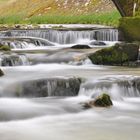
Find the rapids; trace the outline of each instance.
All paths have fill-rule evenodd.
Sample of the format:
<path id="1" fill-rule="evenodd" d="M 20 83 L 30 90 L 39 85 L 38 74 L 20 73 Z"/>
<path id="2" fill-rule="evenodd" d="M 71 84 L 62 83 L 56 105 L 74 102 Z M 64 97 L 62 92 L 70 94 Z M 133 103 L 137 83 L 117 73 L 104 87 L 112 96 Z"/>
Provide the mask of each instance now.
<path id="1" fill-rule="evenodd" d="M 119 140 L 139 140 L 140 120 L 140 68 L 133 68 L 109 66 L 101 66 L 93 65 L 88 58 L 88 54 L 98 50 L 100 48 L 109 46 L 112 42 L 109 40 L 105 39 L 105 41 L 109 41 L 106 46 L 97 46 L 90 49 L 82 50 L 78 50 L 67 48 L 76 43 L 71 41 L 72 44 L 63 44 L 65 42 L 58 42 L 62 44 L 57 44 L 52 38 L 51 42 L 55 44 L 55 48 L 51 50 L 54 46 L 45 46 L 44 50 L 37 45 L 32 47 L 29 41 L 32 37 L 25 37 L 30 39 L 28 40 L 20 40 L 20 43 L 26 42 L 26 48 L 12 48 L 11 54 L 1 53 L 0 58 L 1 69 L 4 71 L 5 75 L 0 78 L 0 140 Z M 110 94 L 114 105 L 109 108 L 93 108 L 88 110 L 84 110 L 81 104 L 94 98 L 104 92 Z M 88 32 L 87 30 L 79 34 L 90 34 L 95 31 Z M 42 38 L 43 33 L 38 33 L 36 37 Z M 12 31 L 12 34 L 21 34 L 17 31 Z M 59 30 L 59 35 L 56 34 L 57 37 L 62 35 Z M 1 39 L 4 33 L 0 33 Z M 27 31 L 29 36 L 31 31 Z M 73 35 L 78 36 L 79 33 Z M 111 36 L 110 32 L 107 36 Z M 81 39 L 84 40 L 83 35 Z"/>

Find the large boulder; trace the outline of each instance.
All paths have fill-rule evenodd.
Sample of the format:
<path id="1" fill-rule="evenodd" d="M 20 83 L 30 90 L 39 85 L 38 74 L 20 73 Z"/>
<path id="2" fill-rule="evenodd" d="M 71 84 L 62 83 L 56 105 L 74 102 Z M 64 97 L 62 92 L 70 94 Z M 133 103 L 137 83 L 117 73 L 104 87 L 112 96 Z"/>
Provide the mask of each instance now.
<path id="1" fill-rule="evenodd" d="M 95 100 L 91 101 L 88 102 L 84 104 L 84 108 L 88 108 L 97 107 L 109 107 L 113 105 L 113 104 L 109 95 L 105 93 L 101 95 L 96 98 Z"/>
<path id="2" fill-rule="evenodd" d="M 74 49 L 90 49 L 91 47 L 87 45 L 85 45 L 77 44 L 79 45 L 75 45 L 70 48 Z"/>
<path id="3" fill-rule="evenodd" d="M 136 61 L 138 59 L 139 49 L 139 45 L 134 43 L 119 43 L 112 47 L 106 48 L 105 48 L 96 52 L 92 54 L 91 53 L 89 57 L 93 64 L 106 65 L 123 65 L 125 63 L 126 66 L 126 62 L 129 66 L 129 62 L 132 61 Z"/>
<path id="4" fill-rule="evenodd" d="M 0 68 L 0 77 L 4 75 L 4 73 Z"/>

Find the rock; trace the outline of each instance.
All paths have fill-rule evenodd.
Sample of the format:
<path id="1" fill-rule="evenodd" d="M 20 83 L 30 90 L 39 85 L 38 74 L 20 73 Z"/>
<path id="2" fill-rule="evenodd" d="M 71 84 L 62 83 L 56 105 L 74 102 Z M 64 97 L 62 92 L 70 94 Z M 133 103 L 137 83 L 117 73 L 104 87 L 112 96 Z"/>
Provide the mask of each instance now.
<path id="1" fill-rule="evenodd" d="M 91 44 L 89 45 L 91 45 L 104 46 L 106 45 L 106 43 L 101 41 L 93 41 L 89 43 Z"/>
<path id="2" fill-rule="evenodd" d="M 1 45 L 0 43 L 0 51 L 10 51 L 10 47 L 9 46 Z"/>
<path id="3" fill-rule="evenodd" d="M 138 59 L 139 49 L 139 45 L 134 43 L 119 43 L 114 46 L 109 48 L 105 48 L 96 52 L 92 54 L 90 54 L 89 58 L 92 62 L 93 64 L 106 65 L 122 65 L 127 63 L 128 66 L 129 64 L 129 62 L 132 61 L 136 61 Z"/>
<path id="4" fill-rule="evenodd" d="M 16 84 L 14 89 L 12 92 L 10 89 L 6 89 L 4 90 L 5 96 L 20 97 L 26 97 L 30 98 L 35 97 L 53 97 L 51 96 L 61 97 L 59 96 L 64 97 L 76 96 L 78 95 L 81 83 L 81 78 L 75 77 L 55 77 L 51 78 L 48 78 L 40 79 L 25 81 L 17 83 Z"/>
<path id="5" fill-rule="evenodd" d="M 96 98 L 95 100 L 87 102 L 83 104 L 83 107 L 86 109 L 94 107 L 109 107 L 113 105 L 113 104 L 111 100 L 109 95 L 105 93 L 101 95 Z"/>
<path id="6" fill-rule="evenodd" d="M 120 19 L 119 22 L 119 28 L 123 33 L 125 40 L 130 41 L 140 41 L 140 33 L 139 35 L 140 31 L 140 27 L 139 29 L 140 21 L 140 17 L 138 16 L 136 17 L 127 17 L 127 18 L 125 17 Z M 140 12 L 139 13 L 140 15 Z"/>
<path id="7" fill-rule="evenodd" d="M 0 51 L 10 51 L 10 47 L 8 45 L 4 45 L 0 39 Z"/>
<path id="8" fill-rule="evenodd" d="M 70 48 L 74 49 L 90 49 L 91 47 L 87 45 L 83 45 L 77 44 L 79 45 L 75 45 Z"/>
<path id="9" fill-rule="evenodd" d="M 0 68 L 0 77 L 4 75 L 4 73 Z"/>
<path id="10" fill-rule="evenodd" d="M 100 107 L 108 107 L 113 105 L 112 101 L 111 100 L 109 95 L 104 93 L 105 94 L 100 95 L 102 96 L 97 97 L 97 99 L 95 99 L 94 104 L 95 106 Z"/>
<path id="11" fill-rule="evenodd" d="M 20 29 L 22 27 L 18 24 L 14 26 L 16 27 L 14 28 Z"/>

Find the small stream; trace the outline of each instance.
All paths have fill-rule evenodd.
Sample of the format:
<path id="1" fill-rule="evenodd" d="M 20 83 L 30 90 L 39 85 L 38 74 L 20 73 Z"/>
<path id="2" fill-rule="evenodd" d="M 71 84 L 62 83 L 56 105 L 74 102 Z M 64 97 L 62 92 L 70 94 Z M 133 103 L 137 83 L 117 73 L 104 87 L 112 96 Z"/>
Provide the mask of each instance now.
<path id="1" fill-rule="evenodd" d="M 5 74 L 4 76 L 0 78 L 0 140 L 95 140 L 139 140 L 140 135 L 138 130 L 140 129 L 140 68 L 133 68 L 109 66 L 101 66 L 93 65 L 87 56 L 91 53 L 96 51 L 102 48 L 110 46 L 118 41 L 118 34 L 116 30 L 102 31 L 54 31 L 47 29 L 47 31 L 42 30 L 40 31 L 12 31 L 7 37 L 4 32 L 0 33 L 1 39 L 3 42 L 9 44 L 12 49 L 12 53 L 9 54 L 1 53 L 0 58 L 0 65 Z M 114 105 L 109 108 L 94 108 L 86 110 L 82 107 L 82 103 L 93 99 L 103 93 L 107 93 L 110 95 Z M 71 49 L 70 47 L 76 44 L 82 44 L 91 46 L 91 49 Z M 90 44 L 92 40 L 97 41 L 105 42 L 106 45 L 92 45 Z M 101 33 L 99 39 L 95 38 L 95 32 Z M 13 43 L 15 47 L 12 47 L 11 43 Z M 27 47 L 18 47 L 21 46 L 25 45 Z M 47 42 L 52 43 L 46 45 Z"/>

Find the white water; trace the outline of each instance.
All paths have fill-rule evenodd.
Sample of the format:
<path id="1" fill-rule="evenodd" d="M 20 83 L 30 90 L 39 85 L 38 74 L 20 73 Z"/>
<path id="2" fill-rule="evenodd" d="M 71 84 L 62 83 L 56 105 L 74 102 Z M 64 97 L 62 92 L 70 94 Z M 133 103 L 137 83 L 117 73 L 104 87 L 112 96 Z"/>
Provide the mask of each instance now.
<path id="1" fill-rule="evenodd" d="M 139 122 L 140 110 L 139 108 L 140 104 L 140 98 L 132 92 L 130 92 L 131 96 L 129 98 L 121 95 L 121 91 L 114 87 L 113 86 L 112 94 L 116 96 L 113 98 L 113 102 L 114 106 L 110 108 L 106 109 L 100 108 L 95 108 L 88 110 L 83 110 L 80 103 L 91 99 L 91 94 L 87 95 L 88 91 L 84 92 L 80 92 L 78 97 L 70 97 L 64 98 L 60 97 L 42 98 L 33 98 L 29 99 L 25 98 L 24 99 L 16 98 L 0 98 L 0 110 L 1 114 L 0 117 L 2 122 L 0 124 L 0 132 L 1 140 L 25 140 L 23 139 L 31 140 L 35 140 L 39 139 L 44 140 L 48 139 L 51 140 L 59 140 L 63 139 L 72 140 L 72 139 L 83 140 L 87 139 L 92 140 L 94 136 L 98 140 L 102 139 L 105 140 L 115 140 L 119 139 L 138 140 L 140 135 L 138 131 L 134 131 L 140 129 L 140 120 Z M 6 75 L 0 79 L 1 89 L 6 88 L 12 90 L 13 84 L 18 81 L 19 83 L 25 80 L 38 79 L 46 77 L 67 77 L 71 75 L 74 76 L 81 76 L 87 79 L 83 84 L 91 85 L 92 81 L 98 81 L 102 82 L 103 79 L 118 80 L 124 79 L 130 81 L 130 80 L 140 78 L 139 76 L 132 76 L 135 75 L 140 75 L 139 69 L 131 71 L 131 76 L 121 76 L 125 72 L 132 69 L 117 69 L 114 67 L 108 67 L 84 66 L 74 66 L 58 64 L 43 64 L 45 65 L 27 66 L 16 67 L 14 68 L 8 67 L 3 68 Z M 104 75 L 112 74 L 119 74 L 120 76 L 114 75 L 105 78 Z M 93 89 L 93 95 L 96 90 Z M 119 96 L 121 99 L 117 100 Z"/>
<path id="2" fill-rule="evenodd" d="M 118 30 L 116 29 L 100 29 L 98 30 L 77 31 L 68 31 L 50 30 L 23 30 L 19 31 L 14 30 L 14 31 L 3 32 L 0 36 L 1 37 L 14 37 L 18 36 L 29 37 L 34 37 L 46 39 L 52 42 L 58 43 L 61 44 L 74 44 L 78 42 L 78 40 L 91 40 L 108 41 L 118 41 Z"/>
<path id="3" fill-rule="evenodd" d="M 5 74 L 0 80 L 0 140 L 119 140 L 139 140 L 140 135 L 138 130 L 140 130 L 140 91 L 139 87 L 140 75 L 140 68 L 132 68 L 97 66 L 92 64 L 86 56 L 90 53 L 96 51 L 96 49 L 84 50 L 58 49 L 60 50 L 53 50 L 29 52 L 27 53 L 23 52 L 33 65 L 9 67 L 10 66 L 1 67 Z M 70 97 L 54 96 L 56 97 L 42 97 L 41 92 L 46 86 L 44 79 L 58 79 L 65 81 L 73 77 L 82 77 L 82 82 L 78 96 Z M 113 102 L 113 107 L 107 108 L 93 108 L 85 111 L 82 107 L 83 102 L 93 99 L 102 92 L 106 92 L 111 95 Z M 30 97 L 24 96 L 24 98 L 18 97 L 22 86 L 25 87 L 22 83 L 27 83 L 26 88 L 30 90 L 32 86 L 40 93 L 40 97 Z M 63 84 L 61 85 L 54 80 L 49 86 L 50 95 L 57 86 L 61 88 Z M 67 89 L 71 84 L 67 82 L 63 85 Z M 36 82 L 42 80 L 40 85 L 36 84 Z M 32 80 L 35 83 L 32 85 Z M 24 58 L 21 59 L 26 62 Z"/>

